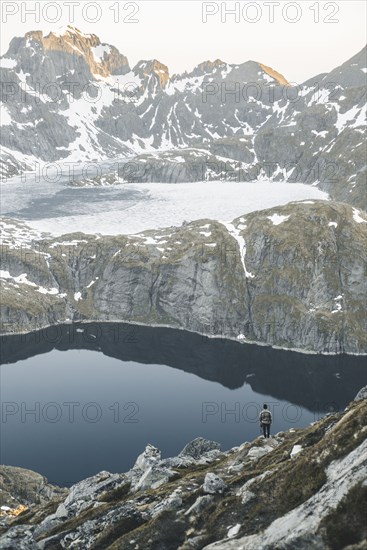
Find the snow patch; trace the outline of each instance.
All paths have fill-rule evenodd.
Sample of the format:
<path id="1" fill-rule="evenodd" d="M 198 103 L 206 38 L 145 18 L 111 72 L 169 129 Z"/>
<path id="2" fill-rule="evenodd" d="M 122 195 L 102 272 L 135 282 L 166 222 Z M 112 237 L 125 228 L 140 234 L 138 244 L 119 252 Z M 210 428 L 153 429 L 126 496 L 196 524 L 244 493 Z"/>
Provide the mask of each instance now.
<path id="1" fill-rule="evenodd" d="M 67 33 L 72 34 L 76 34 L 76 32 L 74 32 L 74 28 L 68 25 L 65 25 L 58 27 L 56 30 L 52 31 L 52 34 L 57 37 L 61 37 L 65 35 Z"/>
<path id="2" fill-rule="evenodd" d="M 242 524 L 236 524 L 235 526 L 228 528 L 228 530 L 227 537 L 230 538 L 235 537 L 238 533 L 240 529 L 241 525 Z"/>
<path id="3" fill-rule="evenodd" d="M 39 286 L 39 288 L 35 290 L 38 292 L 42 294 L 48 294 L 55 295 L 59 293 L 58 289 L 54 287 L 50 289 L 44 288 L 46 287 Z"/>
<path id="4" fill-rule="evenodd" d="M 367 223 L 367 221 L 361 217 L 357 209 L 353 208 L 353 218 L 355 222 L 359 224 L 360 223 Z"/>
<path id="5" fill-rule="evenodd" d="M 91 48 L 92 53 L 95 61 L 98 63 L 102 63 L 106 55 L 107 56 L 111 53 L 111 49 L 110 46 L 104 44 L 100 44 L 100 45 Z"/>
<path id="6" fill-rule="evenodd" d="M 23 284 L 29 286 L 34 287 L 36 292 L 43 294 L 47 294 L 54 295 L 59 294 L 59 290 L 55 287 L 48 289 L 33 282 L 28 280 L 26 272 L 18 276 L 11 276 L 9 272 L 10 271 L 0 270 L 0 278 L 7 279 L 12 279 L 16 287 L 19 284 Z"/>
<path id="7" fill-rule="evenodd" d="M 347 126 L 354 128 L 361 126 L 365 126 L 366 122 L 366 106 L 362 107 L 354 106 L 349 110 L 342 114 L 340 112 L 340 106 L 336 105 L 337 110 L 338 114 L 338 118 L 336 123 L 336 127 L 340 133 Z M 354 120 L 353 124 L 349 123 Z"/>
<path id="8" fill-rule="evenodd" d="M 340 300 L 343 300 L 343 295 L 340 295 L 335 298 L 334 299 L 335 305 L 335 309 L 333 309 L 331 313 L 337 313 L 342 311 L 342 305 L 340 302 Z"/>
<path id="9" fill-rule="evenodd" d="M 271 216 L 266 217 L 274 224 L 272 225 L 278 225 L 282 223 L 287 220 L 291 216 L 288 216 L 280 215 L 276 213 Z"/>
<path id="10" fill-rule="evenodd" d="M 224 225 L 232 237 L 237 241 L 239 248 L 240 253 L 241 261 L 245 274 L 246 278 L 254 278 L 253 274 L 247 271 L 245 264 L 246 246 L 244 238 L 239 234 L 240 230 L 231 223 L 227 222 L 219 222 Z"/>
<path id="11" fill-rule="evenodd" d="M 5 105 L 1 105 L 0 108 L 0 125 L 3 126 L 8 126 L 12 124 L 12 120 L 8 110 L 6 106 Z"/>
<path id="12" fill-rule="evenodd" d="M 291 452 L 290 457 L 292 458 L 302 451 L 302 446 L 300 445 L 294 445 Z"/>
<path id="13" fill-rule="evenodd" d="M 96 283 L 96 282 L 99 278 L 100 277 L 96 277 L 96 279 L 91 281 L 87 286 L 86 288 L 88 289 L 89 288 L 94 284 Z"/>
<path id="14" fill-rule="evenodd" d="M 0 68 L 13 69 L 16 67 L 17 63 L 17 61 L 13 59 L 3 57 L 1 58 L 0 59 Z"/>

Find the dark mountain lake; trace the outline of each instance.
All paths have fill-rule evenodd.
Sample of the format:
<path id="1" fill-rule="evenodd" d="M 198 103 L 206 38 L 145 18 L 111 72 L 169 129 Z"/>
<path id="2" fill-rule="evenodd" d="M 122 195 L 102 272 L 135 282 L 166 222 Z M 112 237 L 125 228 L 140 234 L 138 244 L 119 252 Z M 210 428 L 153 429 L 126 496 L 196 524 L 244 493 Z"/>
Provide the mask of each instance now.
<path id="1" fill-rule="evenodd" d="M 291 428 L 308 425 L 330 411 L 343 409 L 367 381 L 366 357 L 307 355 L 219 339 L 211 339 L 185 331 L 110 323 L 97 324 L 58 326 L 25 335 L 16 335 L 1 338 L 1 463 L 32 469 L 45 475 L 53 483 L 67 485 L 103 470 L 122 472 L 130 468 L 149 441 L 161 449 L 163 457 L 176 455 L 189 441 L 199 436 L 219 441 L 224 450 L 259 436 L 258 414 L 265 401 L 274 414 L 273 433 Z"/>

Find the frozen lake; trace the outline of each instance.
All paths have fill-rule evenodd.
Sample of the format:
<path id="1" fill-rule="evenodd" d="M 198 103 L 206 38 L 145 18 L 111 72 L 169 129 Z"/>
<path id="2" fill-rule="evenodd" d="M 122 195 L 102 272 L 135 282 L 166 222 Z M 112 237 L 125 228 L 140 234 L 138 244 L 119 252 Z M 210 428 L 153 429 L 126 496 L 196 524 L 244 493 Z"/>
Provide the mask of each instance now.
<path id="1" fill-rule="evenodd" d="M 250 212 L 283 205 L 291 201 L 297 201 L 317 199 L 327 199 L 328 195 L 313 186 L 297 183 L 273 182 L 196 182 L 171 184 L 167 183 L 134 183 L 100 187 L 70 187 L 61 182 L 56 183 L 13 180 L 2 184 L 2 215 L 22 219 L 35 229 L 58 235 L 78 231 L 89 233 L 114 234 L 129 234 L 152 229 L 181 225 L 183 221 L 190 221 L 206 218 L 223 221 L 230 221 L 237 217 Z"/>

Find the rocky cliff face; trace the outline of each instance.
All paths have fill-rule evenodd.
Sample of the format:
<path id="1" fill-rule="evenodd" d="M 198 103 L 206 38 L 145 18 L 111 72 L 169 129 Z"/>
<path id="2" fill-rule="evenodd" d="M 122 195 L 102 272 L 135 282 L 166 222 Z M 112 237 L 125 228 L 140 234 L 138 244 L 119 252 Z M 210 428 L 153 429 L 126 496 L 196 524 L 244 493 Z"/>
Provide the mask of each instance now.
<path id="1" fill-rule="evenodd" d="M 364 392 L 342 413 L 329 415 L 307 428 L 281 432 L 266 440 L 261 437 L 222 453 L 217 443 L 200 438 L 189 443 L 175 458 L 162 459 L 159 450 L 149 443 L 130 471 L 122 474 L 103 471 L 74 485 L 66 492 L 54 487 L 46 502 L 25 500 L 20 488 L 20 477 L 34 479 L 37 473 L 10 467 L 0 470 L 1 476 L 5 470 L 8 479 L 12 479 L 12 495 L 15 502 L 24 502 L 27 508 L 16 519 L 6 510 L 0 519 L 0 545 L 5 550 L 23 549 L 32 550 L 64 548 L 120 550 L 131 547 L 150 550 L 255 549 L 271 550 L 275 548 L 309 550 L 323 550 L 327 548 L 364 549 L 367 542 L 365 511 L 367 472 L 367 403 Z"/>
<path id="2" fill-rule="evenodd" d="M 133 68 L 133 72 L 143 80 L 149 79 L 153 74 L 158 82 L 158 89 L 163 89 L 167 84 L 169 80 L 169 72 L 167 66 L 155 59 L 150 61 L 141 61 Z M 154 88 L 150 91 L 154 92 Z"/>
<path id="3" fill-rule="evenodd" d="M 280 85 L 284 85 L 286 86 L 290 85 L 290 84 L 282 74 L 276 71 L 272 68 L 263 64 L 260 63 L 259 65 L 271 78 L 276 80 Z"/>
<path id="4" fill-rule="evenodd" d="M 69 54 L 74 58 L 82 57 L 88 66 L 91 74 L 103 76 L 108 76 L 115 74 L 125 74 L 130 70 L 127 58 L 119 53 L 115 47 L 106 44 L 102 44 L 97 36 L 93 34 L 85 34 L 70 25 L 58 32 L 51 32 L 45 37 L 41 31 L 32 31 L 25 34 L 26 46 L 31 45 L 33 41 L 39 42 L 43 49 L 43 54 L 48 56 L 56 61 L 70 57 L 64 54 Z M 66 66 L 60 66 L 59 69 L 64 70 Z M 61 55 L 54 54 L 59 51 Z"/>
<path id="5" fill-rule="evenodd" d="M 304 182 L 318 185 L 334 198 L 363 208 L 367 207 L 364 189 L 366 168 L 363 143 L 365 120 L 365 89 L 366 82 L 365 49 L 341 66 L 326 75 L 320 75 L 298 86 L 290 85 L 284 76 L 262 63 L 250 61 L 237 65 L 218 60 L 202 62 L 192 72 L 170 77 L 168 68 L 157 60 L 141 61 L 130 71 L 127 59 L 112 46 L 101 44 L 99 38 L 69 27 L 61 32 L 43 36 L 41 32 L 30 32 L 23 38 L 14 38 L 7 53 L 0 60 L 0 73 L 3 81 L 1 114 L 2 126 L 2 175 L 8 176 L 32 166 L 36 162 L 92 160 L 172 149 L 172 157 L 194 146 L 211 155 L 215 149 L 216 162 L 240 160 L 242 164 L 233 173 L 231 164 L 222 174 L 222 178 L 270 179 Z M 192 171 L 189 164 L 184 172 Z M 245 175 L 238 175 L 240 168 Z"/>
<path id="6" fill-rule="evenodd" d="M 2 511 L 4 506 L 11 510 L 21 505 L 26 506 L 37 504 L 45 504 L 55 498 L 66 496 L 67 490 L 49 484 L 46 478 L 38 473 L 21 468 L 1 465 L 0 470 L 1 503 Z"/>
<path id="7" fill-rule="evenodd" d="M 3 332 L 28 330 L 72 320 L 114 320 L 176 327 L 211 335 L 222 335 L 246 341 L 319 352 L 348 353 L 366 353 L 365 271 L 367 243 L 366 216 L 348 205 L 322 201 L 304 201 L 246 215 L 230 223 L 202 220 L 175 227 L 133 235 L 108 236 L 72 234 L 53 239 L 46 235 L 37 235 L 19 221 L 7 220 L 3 224 L 2 307 Z"/>

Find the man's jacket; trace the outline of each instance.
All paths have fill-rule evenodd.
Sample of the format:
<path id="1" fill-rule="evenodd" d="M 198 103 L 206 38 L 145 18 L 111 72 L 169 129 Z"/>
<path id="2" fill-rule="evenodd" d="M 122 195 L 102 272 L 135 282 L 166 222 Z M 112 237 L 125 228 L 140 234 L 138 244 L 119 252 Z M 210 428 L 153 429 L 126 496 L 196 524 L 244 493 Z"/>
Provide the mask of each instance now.
<path id="1" fill-rule="evenodd" d="M 266 409 L 263 409 L 260 414 L 259 419 L 261 424 L 271 424 L 272 420 L 272 416 L 270 411 Z"/>

